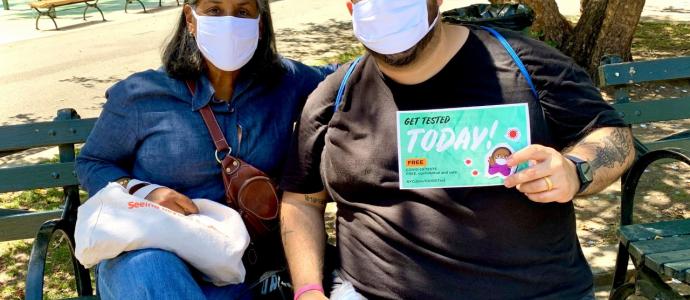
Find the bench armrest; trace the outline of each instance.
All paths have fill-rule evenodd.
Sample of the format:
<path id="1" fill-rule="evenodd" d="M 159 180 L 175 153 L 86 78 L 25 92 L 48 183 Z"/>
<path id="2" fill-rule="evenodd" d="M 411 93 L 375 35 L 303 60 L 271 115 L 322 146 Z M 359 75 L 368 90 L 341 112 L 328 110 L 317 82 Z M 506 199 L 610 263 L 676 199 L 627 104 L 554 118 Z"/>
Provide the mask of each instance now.
<path id="1" fill-rule="evenodd" d="M 70 251 L 75 278 L 77 291 L 79 296 L 88 296 L 93 294 L 92 290 L 89 271 L 78 262 L 74 256 L 74 228 L 75 224 L 70 222 L 65 219 L 57 219 L 44 222 L 41 226 L 33 243 L 27 275 L 25 291 L 26 300 L 43 299 L 43 287 L 45 275 L 45 266 L 48 249 L 51 240 L 56 233 L 64 234 Z"/>
<path id="2" fill-rule="evenodd" d="M 669 148 L 644 153 L 640 156 L 626 173 L 622 181 L 621 212 L 620 226 L 631 225 L 634 205 L 634 199 L 639 180 L 648 166 L 657 161 L 663 159 L 671 159 L 683 162 L 690 166 L 690 157 L 681 149 Z M 627 247 L 624 243 L 620 242 L 616 260 L 613 282 L 612 283 L 611 295 L 614 295 L 619 288 L 625 288 L 623 285 L 626 279 L 629 254 Z"/>
<path id="3" fill-rule="evenodd" d="M 644 154 L 638 158 L 628 171 L 622 183 L 621 210 L 621 215 L 620 226 L 623 226 L 632 224 L 632 216 L 634 204 L 634 199 L 639 180 L 648 166 L 657 161 L 663 159 L 671 159 L 683 162 L 689 166 L 690 166 L 690 158 L 685 150 L 673 148 L 666 148 L 668 149 L 655 150 Z"/>

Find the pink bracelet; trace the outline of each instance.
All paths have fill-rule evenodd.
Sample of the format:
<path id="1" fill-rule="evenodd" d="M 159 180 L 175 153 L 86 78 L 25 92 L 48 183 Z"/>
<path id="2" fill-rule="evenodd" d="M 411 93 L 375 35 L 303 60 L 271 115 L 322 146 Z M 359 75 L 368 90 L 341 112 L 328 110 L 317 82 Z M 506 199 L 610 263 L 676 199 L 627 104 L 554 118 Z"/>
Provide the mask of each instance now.
<path id="1" fill-rule="evenodd" d="M 303 286 L 296 291 L 294 295 L 294 300 L 298 300 L 303 294 L 309 291 L 313 291 L 315 290 L 324 293 L 324 290 L 321 284 L 309 284 L 304 286 Z"/>

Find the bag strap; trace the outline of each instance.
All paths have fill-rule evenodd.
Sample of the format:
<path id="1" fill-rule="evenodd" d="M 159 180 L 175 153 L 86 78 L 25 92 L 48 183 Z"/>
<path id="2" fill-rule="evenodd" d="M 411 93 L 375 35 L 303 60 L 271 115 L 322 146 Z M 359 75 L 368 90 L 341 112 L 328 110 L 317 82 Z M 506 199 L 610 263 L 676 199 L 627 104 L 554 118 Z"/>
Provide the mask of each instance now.
<path id="1" fill-rule="evenodd" d="M 230 149 L 230 147 L 226 140 L 218 123 L 212 110 L 208 104 L 199 109 L 203 119 L 209 131 L 216 149 L 218 152 L 225 151 Z M 186 84 L 192 96 L 194 96 L 196 86 L 194 81 L 188 80 Z"/>
<path id="2" fill-rule="evenodd" d="M 539 96 L 531 78 L 531 77 L 524 64 L 515 51 L 505 38 L 504 36 L 494 29 L 489 27 L 483 26 L 479 26 L 483 29 L 487 31 L 493 35 L 498 40 L 508 53 L 511 57 L 514 62 L 518 67 L 523 76 L 526 80 L 536 100 L 539 100 Z"/>
<path id="3" fill-rule="evenodd" d="M 352 62 L 347 71 L 341 82 L 335 101 L 334 112 L 337 112 L 340 105 L 342 101 L 342 98 L 344 94 L 346 86 L 350 76 L 351 76 L 355 69 L 357 65 L 361 60 L 363 56 L 359 56 Z"/>

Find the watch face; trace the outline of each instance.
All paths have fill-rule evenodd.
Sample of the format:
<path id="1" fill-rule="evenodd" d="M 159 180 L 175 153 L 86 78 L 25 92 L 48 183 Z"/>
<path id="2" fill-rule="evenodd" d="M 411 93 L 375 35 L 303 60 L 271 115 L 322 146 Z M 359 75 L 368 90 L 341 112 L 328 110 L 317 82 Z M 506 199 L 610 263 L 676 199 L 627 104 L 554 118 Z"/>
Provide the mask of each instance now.
<path id="1" fill-rule="evenodd" d="M 593 176 L 590 164 L 588 162 L 584 162 L 580 164 L 581 173 L 584 181 L 589 182 L 593 181 Z"/>

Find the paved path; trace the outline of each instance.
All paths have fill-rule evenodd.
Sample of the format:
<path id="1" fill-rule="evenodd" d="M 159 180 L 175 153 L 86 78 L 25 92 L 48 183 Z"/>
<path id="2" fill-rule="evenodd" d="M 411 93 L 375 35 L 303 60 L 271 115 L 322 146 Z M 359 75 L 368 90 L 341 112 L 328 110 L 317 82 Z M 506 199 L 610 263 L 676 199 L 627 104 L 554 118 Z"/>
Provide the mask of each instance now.
<path id="1" fill-rule="evenodd" d="M 166 1 L 167 6 L 152 13 L 146 14 L 107 12 L 105 17 L 113 21 L 91 23 L 87 26 L 67 27 L 58 32 L 38 32 L 41 36 L 25 40 L 0 44 L 0 124 L 12 124 L 40 120 L 48 120 L 54 116 L 57 109 L 65 107 L 73 107 L 84 117 L 97 116 L 104 101 L 104 91 L 115 82 L 134 72 L 158 67 L 160 63 L 160 53 L 165 40 L 172 30 L 180 12 L 180 8 L 174 6 L 174 2 Z M 272 3 L 275 28 L 278 33 L 278 47 L 286 56 L 303 60 L 309 63 L 319 63 L 319 58 L 332 56 L 348 48 L 355 42 L 350 29 L 349 16 L 343 2 L 330 0 L 283 0 Z M 82 21 L 58 18 L 59 24 Z M 21 25 L 32 28 L 33 20 L 23 20 Z M 447 1 L 447 5 L 457 4 L 463 1 Z M 20 22 L 14 19 L 5 22 Z M 0 26 L 7 28 L 1 20 Z"/>
<path id="2" fill-rule="evenodd" d="M 0 28 L 6 28 L 0 36 L 0 124 L 10 124 L 51 119 L 58 108 L 75 107 L 84 117 L 97 116 L 104 99 L 104 92 L 110 85 L 134 72 L 159 67 L 162 45 L 174 26 L 180 11 L 173 0 L 164 0 L 162 9 L 154 2 L 146 2 L 151 12 L 143 15 L 137 5 L 130 5 L 130 14 L 124 14 L 124 0 L 104 0 L 100 2 L 109 22 L 101 22 L 95 10 L 87 13 L 87 22 L 81 21 L 81 8 L 58 11 L 58 23 L 62 29 L 58 31 L 52 30 L 52 23 L 47 19 L 42 19 L 40 24 L 44 31 L 36 31 L 33 26 L 33 12 L 27 9 L 26 0 L 10 0 L 12 11 L 0 11 Z M 278 34 L 278 48 L 284 55 L 311 63 L 319 63 L 321 58 L 332 56 L 343 51 L 356 42 L 352 37 L 348 15 L 344 7 L 344 0 L 276 0 L 272 4 L 275 27 Z M 690 0 L 648 0 L 644 14 L 645 18 L 681 20 L 690 19 Z M 564 14 L 573 15 L 579 13 L 578 0 L 558 0 L 561 10 Z M 465 6 L 480 0 L 446 0 L 442 9 Z"/>

